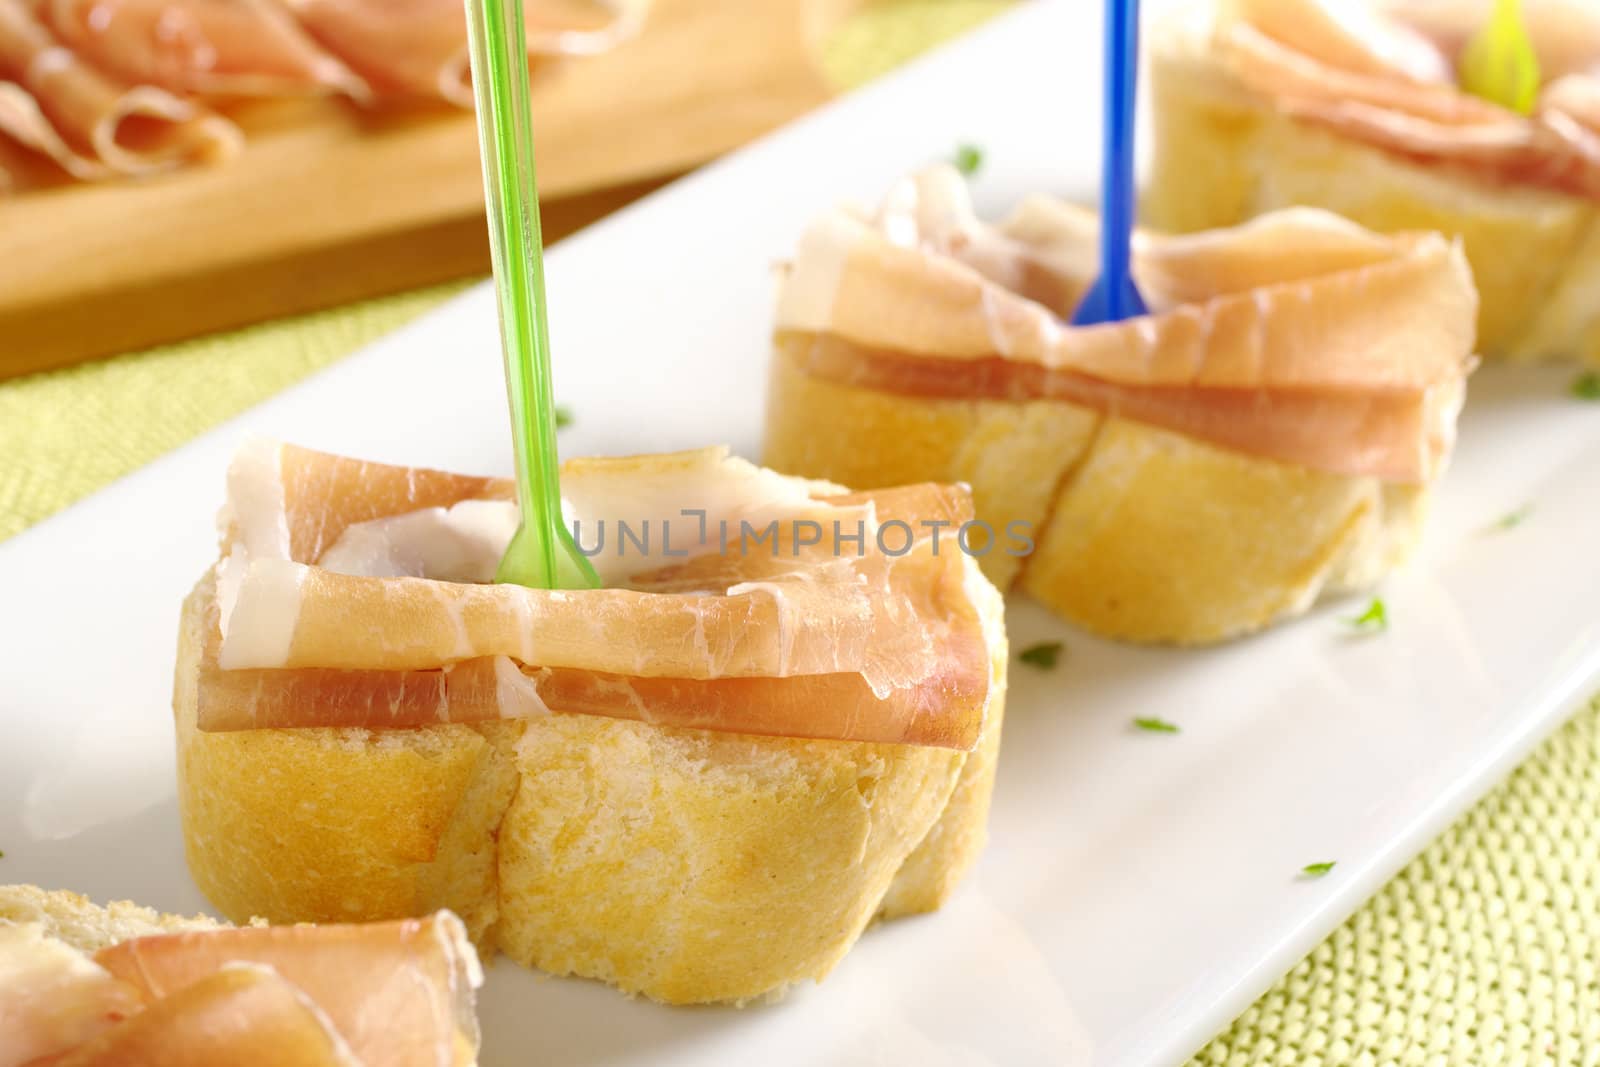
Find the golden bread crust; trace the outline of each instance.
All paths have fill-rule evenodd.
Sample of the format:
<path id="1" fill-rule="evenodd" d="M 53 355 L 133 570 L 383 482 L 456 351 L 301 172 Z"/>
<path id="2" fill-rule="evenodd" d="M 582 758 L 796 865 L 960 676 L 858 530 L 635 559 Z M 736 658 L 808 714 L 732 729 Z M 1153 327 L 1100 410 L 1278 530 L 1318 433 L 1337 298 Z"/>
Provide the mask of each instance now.
<path id="1" fill-rule="evenodd" d="M 1035 545 L 1031 556 L 997 565 L 994 552 L 982 561 L 991 578 L 1008 579 L 1068 619 L 1108 636 L 1135 641 L 1201 645 L 1240 636 L 1305 611 L 1320 595 L 1363 588 L 1405 557 L 1421 531 L 1428 489 L 1318 471 L 1237 453 L 1173 433 L 1057 401 L 1007 402 L 915 397 L 857 388 L 805 375 L 794 366 L 793 353 L 780 341 L 774 360 L 764 465 L 818 477 L 848 477 L 867 487 L 905 478 L 971 480 L 978 516 L 1000 530 L 1017 518 L 1031 523 Z M 925 442 L 940 432 L 950 436 L 919 456 L 905 442 Z M 1054 434 L 1045 449 L 1031 433 Z"/>
<path id="2" fill-rule="evenodd" d="M 680 735 L 633 723 L 583 716 L 559 716 L 530 728 L 518 749 L 521 788 L 502 829 L 500 945 L 514 960 L 558 974 L 580 974 L 673 1003 L 754 999 L 805 977 L 821 978 L 839 961 L 869 920 L 898 868 L 937 820 L 957 782 L 964 754 L 933 748 Z"/>
<path id="3" fill-rule="evenodd" d="M 824 477 L 850 485 L 878 487 L 934 480 L 970 485 L 976 514 L 984 520 L 1020 521 L 1037 531 L 1042 526 L 1059 483 L 1087 449 L 1100 418 L 1095 412 L 1051 401 L 957 400 L 916 400 L 877 390 L 844 386 L 802 372 L 792 355 L 807 343 L 801 334 L 782 335 L 769 375 L 763 463 L 780 471 L 830 472 Z M 986 576 L 1003 591 L 1012 585 L 1022 565 L 1022 556 L 1008 553 L 1003 524 L 996 528 L 1001 541 L 978 560 Z"/>
<path id="4" fill-rule="evenodd" d="M 492 849 L 485 850 L 516 784 L 508 750 L 519 724 L 488 723 L 483 729 L 449 723 L 414 731 L 392 731 L 382 738 L 363 730 L 324 729 L 200 732 L 195 724 L 197 680 L 215 582 L 208 576 L 186 600 L 180 630 L 174 701 L 177 740 L 179 801 L 189 867 L 199 887 L 224 915 L 238 922 L 258 914 L 273 923 L 368 921 L 426 914 L 447 907 L 461 917 L 475 943 L 486 949 L 495 914 L 495 874 Z"/>

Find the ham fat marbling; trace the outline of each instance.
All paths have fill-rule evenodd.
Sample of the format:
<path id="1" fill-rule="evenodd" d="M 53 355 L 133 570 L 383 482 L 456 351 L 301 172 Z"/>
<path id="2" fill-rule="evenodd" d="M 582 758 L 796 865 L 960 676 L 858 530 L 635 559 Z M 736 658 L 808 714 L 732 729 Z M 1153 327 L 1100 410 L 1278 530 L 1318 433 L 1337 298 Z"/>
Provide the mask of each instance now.
<path id="1" fill-rule="evenodd" d="M 366 463 L 259 441 L 243 449 L 233 466 L 198 697 L 201 730 L 323 726 L 397 727 L 572 712 L 739 733 L 970 748 L 981 731 L 989 687 L 988 635 L 968 591 L 983 578 L 949 533 L 971 518 L 970 497 L 960 488 L 926 484 L 862 495 L 765 471 L 715 449 L 667 456 L 572 461 L 564 467 L 563 490 L 582 542 L 593 549 L 603 520 L 611 538 L 593 558 L 608 587 L 590 591 L 548 591 L 485 583 L 517 523 L 508 483 Z M 622 540 L 619 521 L 647 538 L 645 550 Z"/>
<path id="2" fill-rule="evenodd" d="M 1346 475 L 1370 475 L 1396 483 L 1426 483 L 1438 473 L 1450 451 L 1471 357 L 1476 294 L 1460 247 L 1434 234 L 1377 235 L 1325 212 L 1306 209 L 1275 213 L 1233 229 L 1186 236 L 1137 235 L 1134 266 L 1153 313 L 1120 323 L 1076 329 L 1066 319 L 1093 277 L 1098 224 L 1090 213 L 1047 197 L 1030 198 L 1000 227 L 976 219 L 963 181 L 950 168 L 935 168 L 899 185 L 876 215 L 840 208 L 807 231 L 780 295 L 776 328 L 806 373 L 851 385 L 905 395 L 1064 401 L 1182 433 L 1244 453 Z"/>

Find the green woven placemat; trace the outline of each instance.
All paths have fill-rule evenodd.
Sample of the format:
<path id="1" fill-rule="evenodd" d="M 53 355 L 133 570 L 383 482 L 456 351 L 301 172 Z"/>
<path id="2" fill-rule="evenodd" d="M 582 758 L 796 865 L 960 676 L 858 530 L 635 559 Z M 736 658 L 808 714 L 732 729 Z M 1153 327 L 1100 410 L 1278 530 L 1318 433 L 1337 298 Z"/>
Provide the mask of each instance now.
<path id="1" fill-rule="evenodd" d="M 1453 827 L 1195 1058 L 1203 1067 L 1490 1067 L 1600 1067 L 1600 709 L 1598 702 L 1544 745 L 1532 759 Z M 403 323 L 460 290 L 451 284 L 0 385 L 0 538 L 7 537 Z M 825 68 L 840 85 L 856 85 L 1004 8 L 1002 0 L 901 0 L 876 5 L 853 17 L 828 44 Z"/>

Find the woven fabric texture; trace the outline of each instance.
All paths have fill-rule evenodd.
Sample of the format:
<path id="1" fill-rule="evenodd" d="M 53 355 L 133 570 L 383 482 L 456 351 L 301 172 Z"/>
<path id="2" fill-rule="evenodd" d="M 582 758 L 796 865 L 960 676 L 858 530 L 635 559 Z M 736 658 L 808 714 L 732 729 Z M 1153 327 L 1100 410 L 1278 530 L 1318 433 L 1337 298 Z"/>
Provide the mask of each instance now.
<path id="1" fill-rule="evenodd" d="M 1600 1067 L 1600 702 L 1584 711 L 1194 1058 L 1191 1067 L 1524 1067 Z M 458 291 L 461 285 L 436 287 L 0 385 L 0 539 L 20 530 L 400 325 Z M 825 69 L 842 87 L 858 84 L 1005 8 L 1003 0 L 885 0 L 856 13 L 829 41 Z"/>

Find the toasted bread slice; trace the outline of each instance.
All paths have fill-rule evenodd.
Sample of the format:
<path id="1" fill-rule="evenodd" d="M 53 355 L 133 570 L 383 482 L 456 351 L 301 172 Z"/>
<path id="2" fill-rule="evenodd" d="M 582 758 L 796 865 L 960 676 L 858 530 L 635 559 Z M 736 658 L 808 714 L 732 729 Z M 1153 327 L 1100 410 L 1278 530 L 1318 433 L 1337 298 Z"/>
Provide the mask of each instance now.
<path id="1" fill-rule="evenodd" d="M 450 907 L 464 918 L 480 950 L 501 949 L 517 961 L 557 973 L 592 977 L 667 1003 L 738 1001 L 772 995 L 798 980 L 824 977 L 877 914 L 890 917 L 938 907 L 980 853 L 1001 728 L 1006 649 L 999 596 L 972 568 L 970 591 L 984 618 L 994 682 L 981 739 L 972 753 L 935 747 L 757 737 L 668 728 L 586 714 L 378 731 L 318 728 L 201 732 L 196 725 L 196 685 L 215 585 L 208 575 L 186 602 L 180 635 L 175 702 L 181 811 L 191 873 L 209 898 L 229 917 L 260 914 L 277 921 L 381 919 Z"/>

